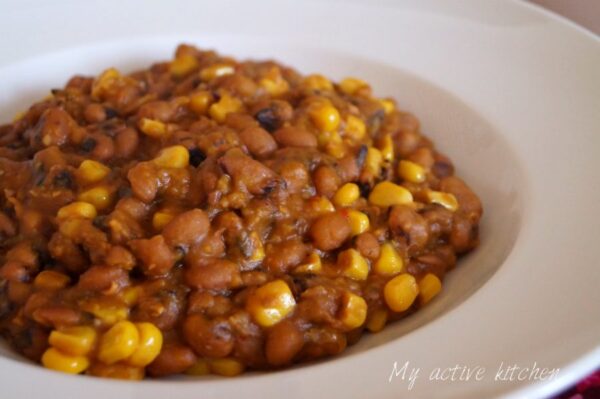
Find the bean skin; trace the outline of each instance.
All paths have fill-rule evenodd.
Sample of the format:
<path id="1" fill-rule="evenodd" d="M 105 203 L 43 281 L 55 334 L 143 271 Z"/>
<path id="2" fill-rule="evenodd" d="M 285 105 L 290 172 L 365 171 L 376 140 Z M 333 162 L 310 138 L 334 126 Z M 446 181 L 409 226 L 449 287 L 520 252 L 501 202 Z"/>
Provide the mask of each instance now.
<path id="1" fill-rule="evenodd" d="M 267 254 L 262 264 L 272 273 L 285 273 L 302 262 L 308 254 L 309 250 L 307 245 L 297 240 L 288 240 L 273 246 L 267 250 Z"/>
<path id="2" fill-rule="evenodd" d="M 135 196 L 144 202 L 149 203 L 156 197 L 159 187 L 159 181 L 156 169 L 151 163 L 145 162 L 141 162 L 128 171 L 127 177 L 131 185 L 132 190 Z"/>
<path id="3" fill-rule="evenodd" d="M 303 334 L 291 321 L 285 320 L 272 327 L 268 334 L 265 347 L 266 357 L 269 364 L 276 366 L 280 366 L 291 363 L 294 358 L 301 350 L 304 343 Z"/>
<path id="4" fill-rule="evenodd" d="M 407 235 L 409 247 L 417 250 L 423 248 L 427 243 L 429 239 L 429 227 L 426 219 L 424 218 L 408 206 L 404 205 L 397 205 L 392 208 L 388 221 L 390 228 L 395 232 Z"/>
<path id="5" fill-rule="evenodd" d="M 117 133 L 115 137 L 115 147 L 114 152 L 116 157 L 123 158 L 128 158 L 132 156 L 135 152 L 139 144 L 139 136 L 136 130 L 131 128 L 124 128 Z"/>
<path id="6" fill-rule="evenodd" d="M 335 169 L 329 166 L 324 165 L 317 167 L 313 174 L 313 179 L 316 190 L 319 195 L 331 198 L 335 193 L 341 184 L 341 180 L 338 174 Z"/>
<path id="7" fill-rule="evenodd" d="M 218 259 L 203 265 L 195 265 L 187 268 L 185 272 L 185 281 L 189 286 L 200 289 L 222 290 L 237 287 L 241 282 L 241 278 L 239 268 L 237 264 L 225 259 Z"/>
<path id="8" fill-rule="evenodd" d="M 277 183 L 278 179 L 277 175 L 270 169 L 265 166 L 261 163 L 256 161 L 244 154 L 238 149 L 231 149 L 224 156 L 220 158 L 218 162 L 235 181 L 244 185 L 250 193 L 257 195 L 265 194 Z"/>
<path id="9" fill-rule="evenodd" d="M 197 362 L 197 357 L 190 347 L 179 344 L 167 344 L 162 348 L 160 353 L 146 369 L 151 376 L 158 377 L 182 373 Z"/>
<path id="10" fill-rule="evenodd" d="M 136 256 L 141 262 L 140 266 L 143 272 L 149 276 L 161 276 L 169 272 L 175 263 L 175 255 L 167 244 L 163 236 L 161 235 L 157 235 L 150 239 L 141 239 L 130 241 L 129 245 Z"/>
<path id="11" fill-rule="evenodd" d="M 84 112 L 84 117 L 88 123 L 98 123 L 104 121 L 106 118 L 106 113 L 104 108 L 102 105 L 95 103 L 90 103 L 85 107 Z"/>
<path id="12" fill-rule="evenodd" d="M 374 234 L 369 232 L 365 232 L 357 236 L 355 240 L 356 249 L 364 256 L 372 260 L 376 260 L 380 254 L 380 246 L 378 240 Z"/>
<path id="13" fill-rule="evenodd" d="M 255 157 L 260 158 L 268 156 L 277 149 L 277 144 L 274 138 L 265 130 L 259 127 L 247 127 L 239 132 L 238 135 L 240 139 L 248 149 L 249 152 Z"/>
<path id="14" fill-rule="evenodd" d="M 310 229 L 310 234 L 316 247 L 322 250 L 327 251 L 333 250 L 341 246 L 349 237 L 351 233 L 351 228 L 348 221 L 344 216 L 337 212 L 333 212 L 318 218 L 312 225 Z"/>
<path id="15" fill-rule="evenodd" d="M 127 271 L 119 267 L 113 266 L 93 266 L 79 277 L 78 287 L 84 290 L 97 291 L 103 292 L 107 294 L 112 294 L 116 293 L 121 289 L 129 285 L 129 277 Z"/>
<path id="16" fill-rule="evenodd" d="M 234 347 L 234 338 L 229 324 L 226 320 L 219 318 L 209 320 L 204 316 L 197 314 L 193 314 L 186 318 L 183 325 L 183 333 L 187 341 L 198 355 L 213 358 L 220 358 L 225 357 L 230 354 Z"/>
<path id="17" fill-rule="evenodd" d="M 479 198 L 472 191 L 462 179 L 454 176 L 451 176 L 440 180 L 440 190 L 454 195 L 458 201 L 459 205 L 459 211 L 468 215 L 468 216 L 473 222 L 477 223 L 481 217 L 483 210 L 481 202 Z"/>
<path id="18" fill-rule="evenodd" d="M 316 136 L 312 133 L 306 130 L 297 127 L 289 126 L 290 127 L 285 127 L 278 130 L 273 133 L 273 136 L 279 145 L 283 147 L 293 147 L 312 148 L 316 148 L 318 143 Z"/>
<path id="19" fill-rule="evenodd" d="M 173 247 L 177 246 L 187 248 L 204 239 L 210 227 L 210 222 L 205 212 L 199 209 L 195 209 L 180 214 L 174 217 L 163 229 L 162 234 L 166 242 Z"/>

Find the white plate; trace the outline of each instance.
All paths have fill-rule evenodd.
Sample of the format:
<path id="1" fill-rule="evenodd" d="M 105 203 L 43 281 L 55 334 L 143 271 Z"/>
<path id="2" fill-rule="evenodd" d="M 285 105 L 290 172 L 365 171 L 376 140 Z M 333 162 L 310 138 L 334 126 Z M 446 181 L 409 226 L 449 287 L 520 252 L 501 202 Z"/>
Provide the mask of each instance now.
<path id="1" fill-rule="evenodd" d="M 381 398 L 412 397 L 425 398 L 542 397 L 563 387 L 600 365 L 600 273 L 598 268 L 600 227 L 600 43 L 598 38 L 561 19 L 524 3 L 500 1 L 345 1 L 299 2 L 270 0 L 172 1 L 63 0 L 50 2 L 26 1 L 2 6 L 0 22 L 0 120 L 6 121 L 17 111 L 76 73 L 96 73 L 111 65 L 127 70 L 170 55 L 176 43 L 185 41 L 240 57 L 275 58 L 306 72 L 321 71 L 337 79 L 354 74 L 372 82 L 378 94 L 395 96 L 402 107 L 418 115 L 426 132 L 456 163 L 459 172 L 482 197 L 486 211 L 481 228 L 482 245 L 449 275 L 443 294 L 425 310 L 372 336 L 367 337 L 339 358 L 276 373 L 250 374 L 233 379 L 174 380 L 126 382 L 62 375 L 27 363 L 5 348 L 0 351 L 0 382 L 3 397 L 70 398 L 157 398 L 306 397 Z M 494 381 L 499 367 L 515 364 L 521 368 L 534 366 L 561 370 L 551 381 L 532 380 Z M 486 369 L 481 381 L 430 381 L 432 371 L 456 366 Z M 407 374 L 388 381 L 394 362 L 400 367 L 406 363 L 421 370 L 411 389 Z"/>

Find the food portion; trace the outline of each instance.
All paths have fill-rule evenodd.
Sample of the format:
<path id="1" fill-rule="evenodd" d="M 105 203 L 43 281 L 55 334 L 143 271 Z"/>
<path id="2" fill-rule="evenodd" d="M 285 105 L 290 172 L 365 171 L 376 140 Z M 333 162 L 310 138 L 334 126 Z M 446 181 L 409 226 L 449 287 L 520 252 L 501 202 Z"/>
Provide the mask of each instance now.
<path id="1" fill-rule="evenodd" d="M 368 333 L 373 333 L 425 306 L 441 291 L 444 274 L 455 266 L 458 257 L 478 245 L 478 224 L 483 211 L 479 199 L 455 173 L 453 165 L 421 131 L 417 118 L 399 109 L 393 99 L 375 97 L 367 82 L 351 77 L 336 83 L 318 74 L 304 76 L 276 62 L 241 61 L 181 44 L 173 59 L 127 75 L 111 67 L 95 77 L 76 76 L 0 129 L 0 332 L 19 353 L 55 371 L 125 379 L 166 376 L 180 373 L 234 376 L 246 370 L 274 369 L 309 360 L 336 355 Z"/>

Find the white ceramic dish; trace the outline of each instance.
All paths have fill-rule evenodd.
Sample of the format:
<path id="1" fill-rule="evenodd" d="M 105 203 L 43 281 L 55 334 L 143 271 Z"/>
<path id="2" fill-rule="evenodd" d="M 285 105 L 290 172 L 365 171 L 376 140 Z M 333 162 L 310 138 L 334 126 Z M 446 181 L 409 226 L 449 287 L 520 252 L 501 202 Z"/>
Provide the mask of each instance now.
<path id="1" fill-rule="evenodd" d="M 523 3 L 500 1 L 348 1 L 301 2 L 267 0 L 206 2 L 109 0 L 80 2 L 65 0 L 51 2 L 33 1 L 2 5 L 0 16 L 0 120 L 8 121 L 14 113 L 76 73 L 95 73 L 112 64 L 126 71 L 170 56 L 177 42 L 185 41 L 240 57 L 275 58 L 306 72 L 319 71 L 338 79 L 353 74 L 372 82 L 377 94 L 395 96 L 402 107 L 417 114 L 426 132 L 455 162 L 459 172 L 482 197 L 486 213 L 481 227 L 482 245 L 449 275 L 444 293 L 425 310 L 362 341 L 339 358 L 276 373 L 248 374 L 235 379 L 169 380 L 132 383 L 63 375 L 29 364 L 4 347 L 0 351 L 0 385 L 4 397 L 85 398 L 215 398 L 316 397 L 431 398 L 542 397 L 558 390 L 600 365 L 600 274 L 598 270 L 600 226 L 600 41 L 587 32 L 559 18 Z M 535 362 L 539 368 L 561 369 L 552 381 L 534 380 L 494 381 L 498 368 L 513 364 L 531 368 Z M 456 366 L 485 369 L 482 380 L 431 381 L 430 372 Z M 399 375 L 388 382 L 395 361 L 400 367 L 409 362 L 405 380 Z M 421 371 L 412 386 L 408 377 L 412 367 Z"/>

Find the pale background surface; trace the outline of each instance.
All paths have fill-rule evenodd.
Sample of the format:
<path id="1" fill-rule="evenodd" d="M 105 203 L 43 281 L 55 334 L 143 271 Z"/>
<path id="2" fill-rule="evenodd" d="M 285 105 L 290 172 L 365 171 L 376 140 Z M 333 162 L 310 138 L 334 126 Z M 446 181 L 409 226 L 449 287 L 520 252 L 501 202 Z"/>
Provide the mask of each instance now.
<path id="1" fill-rule="evenodd" d="M 600 0 L 529 0 L 532 2 L 538 4 L 559 14 L 585 27 L 597 35 L 600 35 Z"/>

